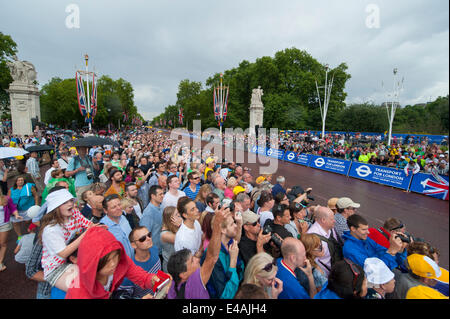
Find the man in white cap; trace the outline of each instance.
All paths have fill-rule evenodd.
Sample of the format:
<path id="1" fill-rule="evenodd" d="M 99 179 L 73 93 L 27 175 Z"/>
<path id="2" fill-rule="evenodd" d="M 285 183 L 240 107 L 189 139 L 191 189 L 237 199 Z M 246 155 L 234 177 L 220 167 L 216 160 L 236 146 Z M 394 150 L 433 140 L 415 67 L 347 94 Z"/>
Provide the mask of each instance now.
<path id="1" fill-rule="evenodd" d="M 343 197 L 338 199 L 336 203 L 337 212 L 334 217 L 336 222 L 335 225 L 335 229 L 338 235 L 342 237 L 344 232 L 349 230 L 347 223 L 347 218 L 356 213 L 357 209 L 361 204 L 353 202 L 353 200 L 347 197 Z"/>
<path id="2" fill-rule="evenodd" d="M 242 211 L 242 224 L 243 230 L 241 239 L 238 245 L 239 247 L 239 256 L 244 261 L 245 266 L 251 258 L 256 254 L 264 251 L 263 246 L 270 241 L 271 237 L 270 233 L 263 236 L 261 226 L 259 222 L 259 216 L 253 212 L 249 210 Z"/>
<path id="3" fill-rule="evenodd" d="M 386 265 L 383 261 L 376 257 L 372 257 L 366 259 L 364 263 L 364 271 L 366 275 L 368 288 L 366 299 L 385 299 L 385 294 L 394 292 L 395 287 L 395 283 L 394 274 Z"/>

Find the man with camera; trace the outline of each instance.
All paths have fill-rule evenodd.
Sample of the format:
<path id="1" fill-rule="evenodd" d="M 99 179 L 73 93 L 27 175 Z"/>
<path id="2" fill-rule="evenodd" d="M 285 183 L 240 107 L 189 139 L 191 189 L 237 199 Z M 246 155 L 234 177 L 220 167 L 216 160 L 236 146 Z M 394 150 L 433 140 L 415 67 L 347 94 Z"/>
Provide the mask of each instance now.
<path id="1" fill-rule="evenodd" d="M 288 237 L 292 237 L 292 235 L 284 226 L 290 223 L 290 219 L 291 217 L 290 213 L 289 206 L 284 204 L 278 204 L 274 205 L 272 211 L 274 218 L 273 220 L 268 219 L 264 226 L 263 231 L 263 236 L 271 232 L 271 239 L 268 243 L 264 245 L 265 250 L 275 258 L 279 257 L 281 253 L 280 249 L 283 239 Z"/>
<path id="2" fill-rule="evenodd" d="M 73 157 L 69 162 L 68 166 L 65 173 L 67 177 L 74 177 L 75 181 L 75 188 L 78 200 L 81 200 L 81 194 L 85 191 L 89 189 L 94 180 L 94 169 L 92 161 L 87 154 L 87 147 L 77 147 L 78 155 Z"/>
<path id="3" fill-rule="evenodd" d="M 346 258 L 363 267 L 366 258 L 372 257 L 376 257 L 382 260 L 388 267 L 391 270 L 403 265 L 406 258 L 406 249 L 407 243 L 403 237 L 407 237 L 399 233 L 390 236 L 389 241 L 390 244 L 388 249 L 376 243 L 375 241 L 368 237 L 369 229 L 368 222 L 361 215 L 355 214 L 347 218 L 347 222 L 350 230 L 345 232 L 343 238 L 345 242 L 343 248 L 343 256 Z"/>

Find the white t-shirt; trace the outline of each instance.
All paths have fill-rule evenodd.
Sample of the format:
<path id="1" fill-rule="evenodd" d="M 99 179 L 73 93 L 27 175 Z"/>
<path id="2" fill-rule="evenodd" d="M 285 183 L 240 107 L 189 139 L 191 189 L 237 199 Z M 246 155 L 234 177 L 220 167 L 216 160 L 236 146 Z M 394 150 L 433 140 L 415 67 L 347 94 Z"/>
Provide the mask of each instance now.
<path id="1" fill-rule="evenodd" d="M 135 212 L 139 219 L 141 219 L 143 215 L 142 214 L 141 208 L 138 202 L 135 206 L 133 206 Z"/>
<path id="2" fill-rule="evenodd" d="M 44 181 L 44 182 L 46 186 L 51 178 L 52 180 L 51 174 L 55 169 L 56 168 L 52 167 L 46 171 Z"/>
<path id="3" fill-rule="evenodd" d="M 58 253 L 65 249 L 67 244 L 76 232 L 86 228 L 91 222 L 84 217 L 78 210 L 74 210 L 74 212 L 68 223 L 65 224 L 63 228 L 60 224 L 53 225 L 49 225 L 44 228 L 42 236 L 43 247 L 41 264 L 44 271 L 44 279 L 46 279 L 51 272 L 61 265 L 65 263 L 65 259 L 60 257 Z"/>
<path id="4" fill-rule="evenodd" d="M 187 248 L 194 254 L 199 250 L 201 243 L 202 234 L 203 234 L 199 221 L 194 221 L 194 229 L 189 229 L 183 222 L 176 234 L 174 245 L 174 249 L 177 251 Z"/>
<path id="5" fill-rule="evenodd" d="M 178 195 L 176 196 L 173 195 L 169 192 L 167 192 L 164 196 L 163 200 L 161 204 L 161 208 L 163 211 L 165 207 L 174 206 L 172 207 L 177 207 L 178 199 L 186 195 L 184 191 L 178 191 Z"/>
<path id="6" fill-rule="evenodd" d="M 67 163 L 64 159 L 60 158 L 59 160 L 58 158 L 58 162 L 61 169 L 67 169 L 68 165 L 68 161 Z M 70 161 L 69 157 L 68 160 Z"/>

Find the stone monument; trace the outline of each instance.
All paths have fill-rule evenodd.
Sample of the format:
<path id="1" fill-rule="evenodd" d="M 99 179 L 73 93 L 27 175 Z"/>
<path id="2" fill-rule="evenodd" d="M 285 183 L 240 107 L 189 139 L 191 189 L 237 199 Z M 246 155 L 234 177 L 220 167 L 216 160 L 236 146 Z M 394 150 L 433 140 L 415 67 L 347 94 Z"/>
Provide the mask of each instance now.
<path id="1" fill-rule="evenodd" d="M 16 55 L 14 56 L 12 61 L 7 62 L 13 81 L 10 85 L 7 91 L 10 96 L 10 103 L 12 124 L 13 134 L 24 135 L 28 135 L 32 134 L 32 124 L 31 119 L 37 117 L 40 122 L 40 105 L 39 96 L 40 94 L 36 84 L 37 73 L 33 64 L 27 61 L 19 61 Z"/>
<path id="2" fill-rule="evenodd" d="M 263 119 L 264 107 L 261 98 L 263 94 L 263 91 L 259 85 L 258 88 L 252 89 L 251 104 L 249 109 L 250 111 L 250 117 L 249 134 L 254 136 L 255 132 L 255 128 L 256 126 L 261 127 L 263 127 Z"/>

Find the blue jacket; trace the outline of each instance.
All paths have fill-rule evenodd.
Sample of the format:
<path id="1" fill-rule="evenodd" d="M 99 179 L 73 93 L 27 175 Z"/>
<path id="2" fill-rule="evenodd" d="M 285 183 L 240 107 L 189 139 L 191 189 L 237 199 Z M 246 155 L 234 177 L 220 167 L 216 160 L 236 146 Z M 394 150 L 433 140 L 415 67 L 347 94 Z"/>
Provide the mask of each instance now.
<path id="1" fill-rule="evenodd" d="M 382 260 L 391 270 L 399 266 L 403 265 L 406 258 L 406 249 L 403 253 L 399 253 L 393 256 L 388 253 L 386 248 L 376 243 L 375 241 L 368 237 L 366 240 L 360 240 L 352 236 L 349 231 L 345 231 L 343 235 L 344 244 L 343 249 L 343 256 L 357 264 L 363 268 L 364 268 L 364 262 L 366 258 L 376 257 Z"/>
<path id="2" fill-rule="evenodd" d="M 292 274 L 286 267 L 281 264 L 282 259 L 280 257 L 277 261 L 278 270 L 276 277 L 283 282 L 283 291 L 279 294 L 278 299 L 311 299 L 308 293 L 300 283 L 295 275 Z"/>
<path id="3" fill-rule="evenodd" d="M 244 274 L 244 264 L 240 258 L 238 257 L 236 268 L 229 268 L 230 262 L 230 256 L 227 250 L 223 244 L 221 244 L 221 249 L 219 255 L 219 259 L 215 265 L 209 281 L 206 286 L 211 299 L 233 299 L 239 287 L 240 282 L 243 280 Z M 206 250 L 202 257 L 201 263 L 203 264 L 203 262 L 206 256 Z"/>
<path id="4" fill-rule="evenodd" d="M 337 295 L 334 291 L 330 290 L 327 286 L 328 286 L 328 282 L 326 282 L 323 286 L 321 290 L 314 296 L 314 299 L 343 299 Z"/>

